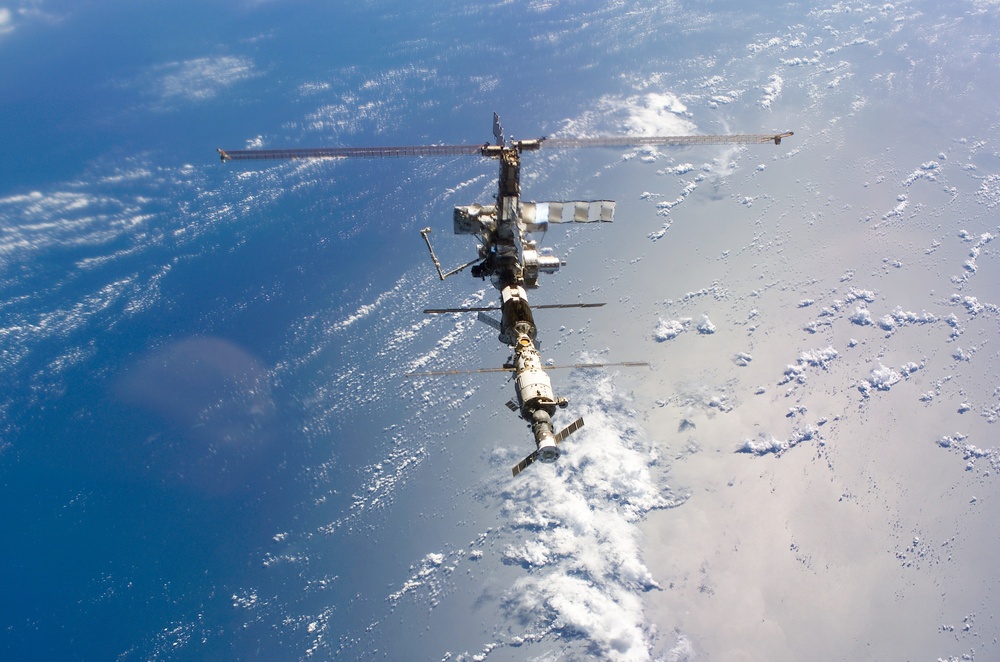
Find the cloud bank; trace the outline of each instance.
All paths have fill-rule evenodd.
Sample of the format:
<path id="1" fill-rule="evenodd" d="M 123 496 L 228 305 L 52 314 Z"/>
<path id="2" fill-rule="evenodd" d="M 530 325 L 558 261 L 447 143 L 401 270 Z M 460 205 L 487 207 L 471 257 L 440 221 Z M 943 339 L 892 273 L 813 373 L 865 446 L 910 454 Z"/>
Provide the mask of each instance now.
<path id="1" fill-rule="evenodd" d="M 505 515 L 517 542 L 510 542 L 503 551 L 504 563 L 520 565 L 528 571 L 508 592 L 503 609 L 514 623 L 526 623 L 528 628 L 512 637 L 557 637 L 582 642 L 591 653 L 610 660 L 647 660 L 656 637 L 656 628 L 645 616 L 642 593 L 660 589 L 642 560 L 639 522 L 650 510 L 678 506 L 687 497 L 675 495 L 665 481 L 664 463 L 629 407 L 628 396 L 616 388 L 610 375 L 579 375 L 574 390 L 573 406 L 585 416 L 586 427 L 567 444 L 559 464 L 534 466 L 522 479 L 511 482 L 503 495 Z"/>

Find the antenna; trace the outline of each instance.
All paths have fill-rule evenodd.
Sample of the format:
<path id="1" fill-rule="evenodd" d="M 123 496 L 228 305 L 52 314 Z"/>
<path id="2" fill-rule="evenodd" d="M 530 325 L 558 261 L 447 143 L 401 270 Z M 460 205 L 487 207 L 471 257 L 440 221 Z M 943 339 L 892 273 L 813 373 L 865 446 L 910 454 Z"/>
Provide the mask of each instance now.
<path id="1" fill-rule="evenodd" d="M 516 372 L 516 366 L 510 365 L 505 367 L 470 369 L 452 369 L 409 372 L 403 374 L 403 378 L 416 378 L 442 376 L 450 376 L 468 374 L 487 373 Z M 640 361 L 625 361 L 621 362 L 591 363 L 581 363 L 562 365 L 547 365 L 541 366 L 541 370 L 589 369 L 615 367 L 651 367 L 648 362 Z"/>

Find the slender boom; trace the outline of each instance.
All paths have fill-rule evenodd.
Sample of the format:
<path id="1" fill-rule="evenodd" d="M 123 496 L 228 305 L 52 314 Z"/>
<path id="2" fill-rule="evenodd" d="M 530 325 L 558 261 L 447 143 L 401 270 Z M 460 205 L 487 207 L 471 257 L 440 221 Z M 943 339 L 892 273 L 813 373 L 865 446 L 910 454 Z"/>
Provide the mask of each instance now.
<path id="1" fill-rule="evenodd" d="M 492 157 L 497 146 L 483 145 L 438 145 L 379 147 L 349 147 L 255 150 L 228 150 L 218 149 L 222 161 L 313 159 L 320 158 L 360 158 L 481 155 Z M 673 136 L 633 136 L 582 138 L 543 138 L 532 140 L 512 141 L 511 146 L 519 151 L 533 151 L 543 147 L 549 148 L 672 146 L 720 144 L 780 144 L 782 139 L 794 135 L 791 131 L 778 134 L 740 134 Z"/>

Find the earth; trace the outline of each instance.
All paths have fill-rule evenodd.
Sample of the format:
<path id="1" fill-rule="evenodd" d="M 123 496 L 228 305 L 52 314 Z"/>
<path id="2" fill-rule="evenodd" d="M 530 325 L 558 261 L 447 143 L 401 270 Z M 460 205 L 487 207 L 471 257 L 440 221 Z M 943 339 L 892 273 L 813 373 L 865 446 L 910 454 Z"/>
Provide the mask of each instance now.
<path id="1" fill-rule="evenodd" d="M 0 121 L 5 128 L 0 175 L 0 515 L 8 533 L 1 573 L 0 644 L 4 659 L 192 659 L 687 660 L 998 659 L 999 384 L 1000 263 L 993 240 L 999 224 L 1000 3 L 990 0 L 815 3 L 576 1 L 322 3 L 315 0 L 151 3 L 0 0 Z M 570 401 L 557 426 L 585 417 L 556 464 L 535 464 L 512 481 L 509 468 L 533 448 L 529 430 L 503 406 L 514 388 L 503 375 L 477 372 L 412 380 L 411 370 L 493 368 L 508 358 L 493 329 L 469 315 L 424 316 L 423 308 L 492 305 L 497 293 L 465 272 L 440 282 L 418 230 L 427 226 L 446 269 L 472 259 L 476 245 L 450 233 L 452 207 L 491 201 L 497 164 L 479 157 L 220 163 L 215 149 L 484 143 L 490 141 L 494 110 L 514 138 L 795 132 L 779 145 L 541 151 L 524 156 L 521 188 L 526 201 L 616 199 L 615 223 L 554 227 L 540 241 L 568 263 L 529 294 L 533 303 L 607 303 L 603 308 L 538 310 L 542 357 L 555 363 L 649 361 L 651 368 L 552 371 L 554 389 Z"/>

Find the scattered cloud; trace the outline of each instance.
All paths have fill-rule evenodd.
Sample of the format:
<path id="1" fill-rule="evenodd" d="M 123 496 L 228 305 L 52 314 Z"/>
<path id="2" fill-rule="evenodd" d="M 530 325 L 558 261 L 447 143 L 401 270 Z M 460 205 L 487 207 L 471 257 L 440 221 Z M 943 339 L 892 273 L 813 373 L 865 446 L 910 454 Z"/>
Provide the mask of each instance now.
<path id="1" fill-rule="evenodd" d="M 260 76 L 251 58 L 232 56 L 219 57 L 205 57 L 167 63 L 154 68 L 151 74 L 153 79 L 151 83 L 152 93 L 166 103 L 179 100 L 194 102 L 204 101 L 213 98 L 223 89 L 242 81 Z"/>
<path id="2" fill-rule="evenodd" d="M 772 104 L 780 97 L 784 84 L 784 79 L 779 74 L 775 73 L 770 76 L 767 84 L 763 85 L 761 88 L 763 95 L 760 101 L 761 108 L 771 108 Z"/>
<path id="3" fill-rule="evenodd" d="M 686 330 L 690 326 L 691 318 L 683 318 L 669 320 L 659 319 L 654 333 L 654 337 L 657 341 L 662 342 L 674 339 Z"/>
<path id="4" fill-rule="evenodd" d="M 12 7 L 0 6 L 0 37 L 12 33 L 23 24 L 32 22 L 53 25 L 62 20 L 63 16 L 42 8 L 43 4 L 40 0 L 15 0 Z"/>
<path id="5" fill-rule="evenodd" d="M 838 357 L 838 351 L 831 346 L 821 349 L 801 351 L 795 364 L 789 364 L 784 371 L 782 379 L 778 383 L 779 387 L 789 383 L 804 384 L 806 380 L 805 373 L 810 369 L 818 368 L 825 371 L 829 369 L 830 362 Z"/>
<path id="6" fill-rule="evenodd" d="M 780 440 L 768 433 L 760 433 L 757 439 L 745 439 L 735 452 L 761 456 L 771 454 L 778 455 L 804 442 L 811 441 L 819 438 L 819 428 L 815 425 L 805 425 L 794 428 L 788 440 Z"/>

